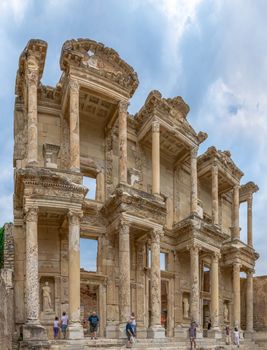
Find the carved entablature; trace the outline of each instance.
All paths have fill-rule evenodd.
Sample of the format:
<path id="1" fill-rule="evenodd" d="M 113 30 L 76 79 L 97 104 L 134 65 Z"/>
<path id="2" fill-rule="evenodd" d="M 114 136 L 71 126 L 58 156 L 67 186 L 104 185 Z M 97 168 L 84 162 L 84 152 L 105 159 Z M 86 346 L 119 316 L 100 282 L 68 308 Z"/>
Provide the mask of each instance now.
<path id="1" fill-rule="evenodd" d="M 218 181 L 219 191 L 221 194 L 230 191 L 234 185 L 238 185 L 242 176 L 244 175 L 242 171 L 237 167 L 231 158 L 231 153 L 228 151 L 224 151 L 218 150 L 213 146 L 209 147 L 205 153 L 198 157 L 198 175 L 199 179 L 206 179 L 210 181 L 213 167 L 218 173 Z"/>
<path id="2" fill-rule="evenodd" d="M 135 189 L 130 186 L 126 185 L 121 185 L 116 188 L 109 200 L 106 203 L 102 209 L 103 216 L 111 223 L 117 216 L 123 212 L 134 216 L 139 218 L 148 219 L 153 222 L 164 225 L 166 220 L 166 207 L 165 203 L 157 200 L 154 196 L 140 190 Z"/>
<path id="3" fill-rule="evenodd" d="M 40 84 L 38 88 L 38 102 L 39 106 L 41 106 L 58 109 L 61 111 L 61 110 L 62 89 L 59 84 L 55 87 L 48 86 Z"/>
<path id="4" fill-rule="evenodd" d="M 84 198 L 88 190 L 82 185 L 73 182 L 64 175 L 54 172 L 54 171 L 42 168 L 27 168 L 25 169 L 18 169 L 16 173 L 15 184 L 15 193 L 17 193 L 16 202 L 16 207 L 21 208 L 26 197 L 35 199 L 64 201 L 74 203 L 78 203 L 82 204 Z"/>
<path id="5" fill-rule="evenodd" d="M 35 79 L 35 71 L 37 75 L 36 77 L 37 81 L 37 85 L 42 76 L 43 72 L 46 55 L 47 48 L 47 44 L 45 41 L 37 39 L 31 39 L 23 51 L 20 57 L 19 61 L 19 65 L 16 78 L 16 83 L 15 92 L 17 96 L 23 97 L 24 91 L 24 86 L 27 72 L 29 79 Z"/>
<path id="6" fill-rule="evenodd" d="M 252 197 L 254 193 L 256 193 L 259 189 L 259 187 L 253 182 L 251 181 L 246 184 L 241 186 L 239 192 L 240 203 L 247 201 L 248 199 Z"/>
<path id="7" fill-rule="evenodd" d="M 232 265 L 234 261 L 235 262 L 239 262 L 241 266 L 241 270 L 244 271 L 248 270 L 252 270 L 254 269 L 256 260 L 259 258 L 259 254 L 251 247 L 240 241 L 238 241 L 235 243 L 227 242 L 223 245 L 222 250 L 222 260 L 224 265 L 227 266 Z"/>
<path id="8" fill-rule="evenodd" d="M 109 80 L 114 84 L 127 91 L 130 98 L 135 91 L 139 83 L 137 75 L 133 68 L 120 58 L 119 54 L 114 49 L 106 47 L 101 43 L 88 39 L 78 39 L 76 40 L 69 40 L 64 43 L 62 49 L 60 61 L 60 67 L 64 72 L 68 72 L 70 65 L 84 69 L 92 75 L 96 75 L 104 80 Z"/>
<path id="9" fill-rule="evenodd" d="M 138 132 L 139 139 L 145 139 L 145 135 L 149 135 L 154 120 L 157 120 L 160 125 L 161 138 L 163 138 L 167 148 L 169 148 L 169 144 L 173 146 L 177 146 L 173 153 L 177 154 L 186 152 L 181 148 L 184 147 L 188 149 L 197 146 L 207 138 L 207 134 L 203 132 L 197 134 L 186 119 L 189 111 L 189 107 L 180 96 L 170 99 L 162 98 L 160 91 L 153 90 L 148 96 L 143 107 L 141 109 L 135 116 L 136 124 L 136 129 Z M 165 140 L 165 134 L 168 133 L 168 138 L 172 138 L 172 140 Z"/>

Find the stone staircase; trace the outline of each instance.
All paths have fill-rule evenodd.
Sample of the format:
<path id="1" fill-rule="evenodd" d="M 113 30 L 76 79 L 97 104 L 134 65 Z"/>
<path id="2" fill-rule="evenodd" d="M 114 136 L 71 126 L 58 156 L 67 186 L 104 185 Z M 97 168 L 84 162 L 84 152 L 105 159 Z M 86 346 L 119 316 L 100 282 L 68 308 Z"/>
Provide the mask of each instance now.
<path id="1" fill-rule="evenodd" d="M 87 338 L 87 339 L 72 341 L 74 340 L 59 340 L 50 342 L 51 346 L 50 350 L 105 350 L 109 349 L 114 350 L 122 350 L 126 349 L 126 340 L 116 339 L 105 339 L 91 340 Z M 179 341 L 173 338 L 166 338 L 164 339 L 137 339 L 136 343 L 132 344 L 132 349 L 141 350 L 190 350 L 189 340 L 183 341 Z M 234 345 L 227 345 L 222 341 L 216 341 L 212 339 L 205 338 L 197 340 L 197 350 L 231 350 L 238 348 Z M 246 340 L 242 341 L 239 350 L 265 350 L 265 348 L 260 346 L 253 341 Z"/>

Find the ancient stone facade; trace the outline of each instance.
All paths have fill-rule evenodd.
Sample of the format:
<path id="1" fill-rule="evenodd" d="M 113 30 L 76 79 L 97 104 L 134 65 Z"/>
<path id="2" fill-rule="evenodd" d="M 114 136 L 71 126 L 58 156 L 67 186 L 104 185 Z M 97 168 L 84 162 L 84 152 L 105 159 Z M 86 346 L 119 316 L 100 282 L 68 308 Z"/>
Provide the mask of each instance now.
<path id="1" fill-rule="evenodd" d="M 207 336 L 220 339 L 222 328 L 227 324 L 240 326 L 241 309 L 240 288 L 240 271 L 247 273 L 246 335 L 253 333 L 253 277 L 255 262 L 258 256 L 253 247 L 252 214 L 252 198 L 258 187 L 252 182 L 241 184 L 242 172 L 234 163 L 229 151 L 221 151 L 212 146 L 202 155 L 197 154 L 199 146 L 208 136 L 203 132 L 196 133 L 187 120 L 189 108 L 181 97 L 163 98 L 158 91 L 151 91 L 139 112 L 134 115 L 127 113 L 128 104 L 138 85 L 137 73 L 113 50 L 87 38 L 64 42 L 60 59 L 61 77 L 56 87 L 44 86 L 41 82 L 47 48 L 46 41 L 30 40 L 20 57 L 16 83 L 14 165 L 15 173 L 14 220 L 15 265 L 15 325 L 17 330 L 22 325 L 24 346 L 33 342 L 45 342 L 51 335 L 51 326 L 55 316 L 67 311 L 70 320 L 68 338 L 74 340 L 83 338 L 82 318 L 87 305 L 96 305 L 100 318 L 100 333 L 103 337 L 114 338 L 123 336 L 125 324 L 131 312 L 136 314 L 139 338 L 186 337 L 186 331 L 191 320 L 198 322 L 198 337 L 201 337 L 209 319 L 213 322 Z M 97 272 L 80 271 L 80 237 L 98 240 Z M 247 202 L 248 208 L 247 242 L 240 241 L 239 208 L 241 202 Z M 82 183 L 87 176 L 96 180 L 96 200 L 85 198 L 88 190 Z M 83 296 L 88 288 L 91 299 Z"/>

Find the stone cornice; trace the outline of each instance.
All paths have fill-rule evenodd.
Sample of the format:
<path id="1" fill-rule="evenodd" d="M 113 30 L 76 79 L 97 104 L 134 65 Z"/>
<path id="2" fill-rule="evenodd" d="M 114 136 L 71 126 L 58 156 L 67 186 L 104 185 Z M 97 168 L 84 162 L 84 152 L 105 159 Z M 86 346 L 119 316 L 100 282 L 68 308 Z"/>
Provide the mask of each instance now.
<path id="1" fill-rule="evenodd" d="M 240 203 L 241 203 L 249 199 L 250 195 L 251 196 L 259 190 L 259 187 L 253 182 L 251 181 L 241 186 L 239 191 Z"/>
<path id="2" fill-rule="evenodd" d="M 60 60 L 60 67 L 64 72 L 68 72 L 71 65 L 84 68 L 86 70 L 98 75 L 102 78 L 110 80 L 115 84 L 119 85 L 124 89 L 128 91 L 130 97 L 133 95 L 139 83 L 137 75 L 133 68 L 120 58 L 119 54 L 114 49 L 106 47 L 101 43 L 88 39 L 79 39 L 75 40 L 69 40 L 64 43 L 62 48 Z"/>
<path id="3" fill-rule="evenodd" d="M 47 48 L 47 44 L 45 41 L 38 39 L 31 39 L 27 44 L 22 53 L 19 60 L 19 65 L 16 78 L 16 83 L 15 92 L 17 96 L 23 96 L 23 87 L 25 79 L 26 69 L 28 58 L 34 56 L 37 62 L 38 66 L 38 82 L 41 79 L 43 72 L 45 61 Z"/>

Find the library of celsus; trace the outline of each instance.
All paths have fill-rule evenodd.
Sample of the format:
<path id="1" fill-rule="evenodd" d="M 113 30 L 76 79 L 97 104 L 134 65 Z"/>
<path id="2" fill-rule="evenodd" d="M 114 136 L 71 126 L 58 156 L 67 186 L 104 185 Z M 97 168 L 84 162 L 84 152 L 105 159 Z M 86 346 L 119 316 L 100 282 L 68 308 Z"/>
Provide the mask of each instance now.
<path id="1" fill-rule="evenodd" d="M 137 74 L 114 50 L 90 39 L 67 40 L 62 47 L 60 59 L 61 78 L 55 87 L 43 85 L 41 81 L 46 59 L 47 43 L 41 40 L 30 40 L 21 55 L 16 79 L 14 165 L 15 190 L 14 197 L 14 296 L 15 332 L 22 333 L 22 349 L 49 348 L 55 316 L 60 317 L 64 310 L 69 316 L 68 339 L 74 343 L 85 337 L 84 321 L 94 309 L 100 317 L 99 334 L 101 338 L 120 339 L 125 337 L 125 325 L 132 311 L 136 315 L 138 339 L 186 339 L 191 321 L 197 322 L 197 337 L 220 341 L 226 325 L 241 327 L 241 312 L 245 313 L 244 337 L 251 339 L 253 334 L 253 275 L 258 254 L 253 247 L 253 197 L 258 188 L 253 182 L 242 183 L 243 173 L 232 160 L 230 152 L 210 147 L 202 154 L 197 150 L 207 137 L 206 132 L 194 130 L 187 120 L 189 107 L 181 97 L 164 98 L 159 91 L 150 91 L 142 108 L 133 116 L 128 111 L 129 103 L 139 84 Z M 97 247 L 96 270 L 91 272 L 80 266 L 80 240 L 95 241 Z M 241 202 L 247 204 L 247 241 L 241 242 L 239 216 Z M 246 296 L 245 311 L 241 309 L 240 272 L 246 275 Z M 92 191 L 88 183 L 96 184 L 95 197 L 89 196 Z M 206 329 L 210 320 L 212 329 Z"/>

